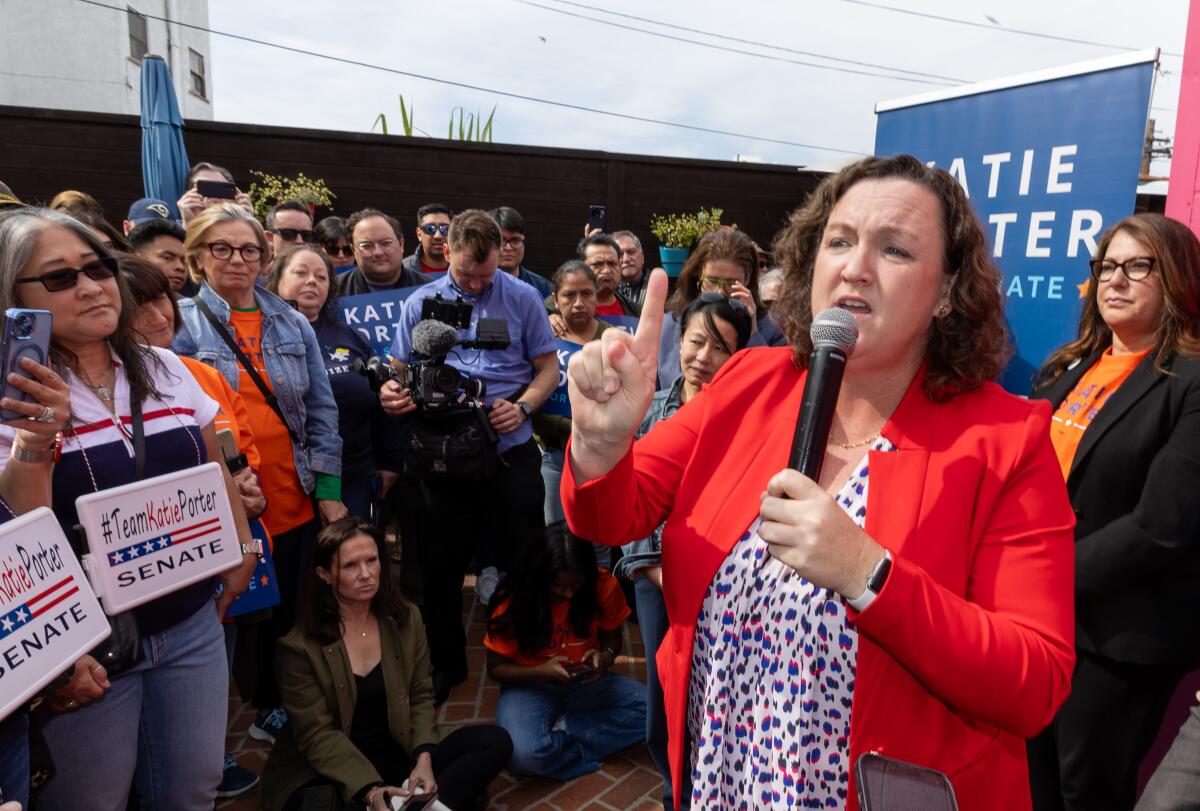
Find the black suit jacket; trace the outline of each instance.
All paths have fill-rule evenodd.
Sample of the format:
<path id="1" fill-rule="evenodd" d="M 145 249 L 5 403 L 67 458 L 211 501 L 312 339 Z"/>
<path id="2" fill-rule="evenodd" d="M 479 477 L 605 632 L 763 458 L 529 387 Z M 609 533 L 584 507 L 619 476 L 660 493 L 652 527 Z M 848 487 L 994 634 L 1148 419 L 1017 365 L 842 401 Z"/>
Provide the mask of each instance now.
<path id="1" fill-rule="evenodd" d="M 1076 646 L 1118 661 L 1141 664 L 1200 663 L 1200 358 L 1172 358 L 1166 362 L 1167 375 L 1155 369 L 1152 350 L 1107 401 L 1082 435 L 1067 481 L 1067 489 L 1076 514 Z M 1056 409 L 1098 358 L 1084 359 L 1053 382 L 1037 388 L 1032 397 L 1049 400 Z"/>

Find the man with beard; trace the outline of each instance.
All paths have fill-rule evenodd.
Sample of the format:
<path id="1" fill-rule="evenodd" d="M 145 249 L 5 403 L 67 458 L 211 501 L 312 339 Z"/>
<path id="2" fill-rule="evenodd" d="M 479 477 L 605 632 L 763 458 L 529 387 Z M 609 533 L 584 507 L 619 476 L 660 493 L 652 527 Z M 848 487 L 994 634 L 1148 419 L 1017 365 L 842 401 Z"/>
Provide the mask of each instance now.
<path id="1" fill-rule="evenodd" d="M 487 212 L 500 226 L 502 237 L 502 245 L 499 256 L 499 268 L 534 287 L 544 299 L 552 294 L 552 286 L 547 279 L 531 271 L 522 264 L 525 252 L 526 234 L 526 220 L 515 208 L 504 206 Z"/>
<path id="2" fill-rule="evenodd" d="M 421 285 L 430 281 L 430 276 L 404 267 L 403 240 L 399 224 L 396 219 L 376 209 L 367 208 L 352 214 L 347 221 L 357 268 L 342 275 L 337 279 L 337 292 L 340 297 L 351 296 Z"/>
<path id="3" fill-rule="evenodd" d="M 446 239 L 452 216 L 451 210 L 442 204 L 433 203 L 422 206 L 417 213 L 417 230 L 418 246 L 412 255 L 405 258 L 403 265 L 406 270 L 421 273 L 430 278 L 436 278 L 448 269 L 449 261 L 446 254 Z"/>

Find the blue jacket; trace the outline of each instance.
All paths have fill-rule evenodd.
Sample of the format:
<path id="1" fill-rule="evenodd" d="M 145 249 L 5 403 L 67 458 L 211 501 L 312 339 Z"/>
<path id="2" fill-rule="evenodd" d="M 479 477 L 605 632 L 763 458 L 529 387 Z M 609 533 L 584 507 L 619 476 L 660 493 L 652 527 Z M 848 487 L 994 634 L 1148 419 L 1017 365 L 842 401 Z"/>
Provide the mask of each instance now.
<path id="1" fill-rule="evenodd" d="M 255 301 L 261 312 L 263 354 L 268 380 L 291 431 L 305 443 L 305 448 L 293 446 L 295 465 L 302 486 L 311 494 L 315 486 L 314 472 L 341 476 L 342 441 L 338 431 L 338 413 L 315 334 L 307 319 L 280 298 L 258 286 L 254 290 Z M 236 391 L 239 386 L 241 367 L 235 355 L 205 316 L 189 298 L 178 301 L 181 319 L 172 348 L 177 354 L 195 358 L 216 368 Z M 230 307 L 206 282 L 198 294 L 217 318 L 228 328 Z"/>

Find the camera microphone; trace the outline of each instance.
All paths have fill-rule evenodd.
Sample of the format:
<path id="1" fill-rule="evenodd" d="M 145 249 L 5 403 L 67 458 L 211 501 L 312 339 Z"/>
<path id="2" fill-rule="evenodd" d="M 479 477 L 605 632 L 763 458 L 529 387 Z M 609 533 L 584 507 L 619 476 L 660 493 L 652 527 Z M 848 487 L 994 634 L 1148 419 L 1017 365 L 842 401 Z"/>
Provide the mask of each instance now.
<path id="1" fill-rule="evenodd" d="M 412 330 L 412 346 L 415 351 L 427 357 L 434 358 L 442 358 L 452 351 L 458 342 L 458 332 L 454 327 L 434 319 L 422 319 Z"/>

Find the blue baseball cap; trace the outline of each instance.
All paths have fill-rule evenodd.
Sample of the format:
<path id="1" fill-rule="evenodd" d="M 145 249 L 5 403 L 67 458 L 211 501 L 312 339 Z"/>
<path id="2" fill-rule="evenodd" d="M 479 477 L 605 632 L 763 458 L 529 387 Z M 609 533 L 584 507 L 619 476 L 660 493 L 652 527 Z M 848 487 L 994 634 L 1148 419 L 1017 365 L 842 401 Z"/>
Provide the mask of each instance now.
<path id="1" fill-rule="evenodd" d="M 133 203 L 128 212 L 126 219 L 136 225 L 154 219 L 160 219 L 173 220 L 171 208 L 168 203 L 160 199 L 147 197 L 140 199 Z"/>

